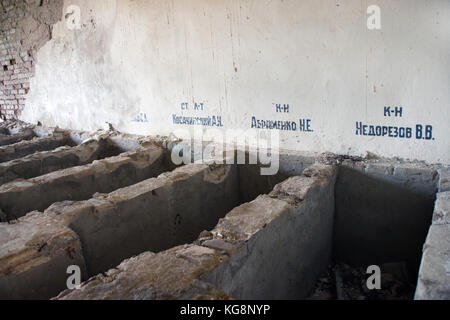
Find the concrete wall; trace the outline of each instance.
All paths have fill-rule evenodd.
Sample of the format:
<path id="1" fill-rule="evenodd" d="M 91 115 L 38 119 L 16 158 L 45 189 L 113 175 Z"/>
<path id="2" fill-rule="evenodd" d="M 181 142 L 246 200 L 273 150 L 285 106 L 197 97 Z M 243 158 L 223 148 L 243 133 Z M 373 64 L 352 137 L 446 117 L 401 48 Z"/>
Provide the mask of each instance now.
<path id="1" fill-rule="evenodd" d="M 262 196 L 231 211 L 216 227 L 212 234 L 221 234 L 228 241 L 235 241 L 239 234 L 250 234 L 251 227 L 259 224 L 263 226 L 258 232 L 242 242 L 242 248 L 232 255 L 229 260 L 209 272 L 202 275 L 201 279 L 212 284 L 237 300 L 248 299 L 304 299 L 310 295 L 318 278 L 325 272 L 331 261 L 333 244 L 332 238 L 334 215 L 334 187 L 337 170 L 330 166 L 317 165 L 306 169 L 304 175 L 293 177 L 277 185 L 269 196 Z M 262 217 L 271 217 L 270 222 L 261 223 Z M 238 228 L 236 221 L 241 220 Z M 234 225 L 237 230 L 230 228 Z M 212 247 L 217 249 L 217 245 Z"/>
<path id="2" fill-rule="evenodd" d="M 152 147 L 145 149 L 139 149 L 134 152 L 125 153 L 115 157 L 94 161 L 93 163 L 57 171 L 31 179 L 14 181 L 0 186 L 0 206 L 7 221 L 15 220 L 34 210 L 44 210 L 54 203 L 64 201 L 75 201 L 89 199 L 96 193 L 108 193 L 120 188 L 126 187 L 158 175 L 172 168 L 164 155 L 163 150 L 157 147 Z"/>
<path id="3" fill-rule="evenodd" d="M 118 129 L 129 133 L 152 134 L 169 134 L 179 129 L 193 130 L 194 126 L 174 123 L 174 116 L 199 117 L 219 117 L 223 126 L 216 129 L 252 129 L 255 120 L 293 121 L 297 130 L 280 130 L 281 147 L 290 150 L 328 151 L 347 154 L 364 154 L 368 151 L 386 156 L 395 156 L 450 164 L 448 130 L 450 94 L 450 74 L 442 71 L 450 69 L 450 2 L 446 0 L 378 0 L 372 2 L 381 8 L 381 30 L 368 30 L 367 25 L 367 9 L 372 1 L 332 0 L 301 1 L 231 0 L 212 1 L 204 0 L 96 0 L 64 0 L 64 14 L 71 4 L 81 7 L 80 29 L 70 30 L 64 20 L 53 26 L 53 38 L 38 53 L 38 64 L 22 120 L 76 129 L 94 130 L 108 122 Z M 289 112 L 277 112 L 276 104 L 289 105 Z M 385 105 L 403 112 L 385 114 Z M 412 138 L 394 137 L 409 132 Z M 195 103 L 203 105 L 203 110 L 194 110 Z M 422 125 L 424 134 L 420 135 L 416 125 Z M 188 110 L 182 110 L 182 103 L 188 103 Z M 303 120 L 306 125 L 303 132 L 299 127 Z M 74 12 L 66 16 L 73 20 Z"/>
<path id="4" fill-rule="evenodd" d="M 440 171 L 440 176 L 439 191 L 435 205 L 432 225 L 429 230 L 426 242 L 424 246 L 423 254 L 420 268 L 417 288 L 415 296 L 416 300 L 450 300 L 450 251 L 449 247 L 450 239 L 450 188 L 449 184 L 450 172 L 448 168 Z"/>
<path id="5" fill-rule="evenodd" d="M 90 279 L 83 284 L 80 290 L 67 290 L 59 295 L 57 299 L 144 300 L 174 299 L 178 300 L 255 299 L 306 298 L 311 291 L 317 279 L 326 268 L 331 259 L 332 239 L 334 183 L 336 175 L 336 169 L 330 166 L 317 165 L 306 169 L 304 175 L 293 177 L 276 186 L 270 195 L 261 195 L 255 200 L 233 209 L 210 231 L 203 231 L 194 243 L 172 248 L 158 253 L 146 252 L 124 261 L 117 267 Z"/>
<path id="6" fill-rule="evenodd" d="M 92 276 L 115 266 L 128 257 L 147 251 L 158 252 L 193 240 L 204 229 L 212 228 L 214 224 L 238 203 L 237 175 L 235 166 L 213 170 L 206 166 L 193 165 L 180 168 L 173 172 L 164 174 L 157 178 L 150 179 L 129 187 L 117 190 L 108 195 L 103 199 L 92 199 L 80 204 L 79 208 L 66 208 L 63 214 L 70 224 L 70 228 L 78 234 L 82 243 L 84 254 L 89 275 Z M 93 203 L 96 214 L 91 213 Z M 112 206 L 111 199 L 117 199 Z"/>

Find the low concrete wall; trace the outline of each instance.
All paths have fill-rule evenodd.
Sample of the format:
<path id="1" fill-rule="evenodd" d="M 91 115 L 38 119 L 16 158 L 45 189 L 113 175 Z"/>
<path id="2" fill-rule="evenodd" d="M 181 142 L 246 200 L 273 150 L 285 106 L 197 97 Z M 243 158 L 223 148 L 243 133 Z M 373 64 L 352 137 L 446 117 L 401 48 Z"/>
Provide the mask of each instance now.
<path id="1" fill-rule="evenodd" d="M 157 252 L 195 240 L 202 230 L 213 228 L 221 217 L 245 200 L 253 200 L 257 195 L 270 192 L 276 184 L 291 174 L 302 172 L 307 165 L 315 161 L 313 157 L 291 159 L 283 164 L 277 176 L 260 176 L 260 166 L 214 165 L 188 165 L 137 184 L 133 184 L 165 171 L 174 169 L 175 165 L 168 159 L 170 152 L 154 144 L 161 144 L 153 139 L 110 132 L 87 133 L 70 131 L 64 133 L 72 142 L 82 144 L 74 148 L 61 148 L 55 151 L 38 153 L 10 163 L 14 164 L 50 158 L 56 155 L 60 159 L 64 154 L 80 157 L 80 163 L 103 157 L 111 151 L 118 152 L 141 147 L 115 157 L 95 161 L 91 164 L 67 168 L 26 180 L 17 180 L 0 186 L 0 213 L 6 221 L 18 220 L 13 222 L 18 229 L 22 225 L 27 226 L 30 220 L 37 221 L 40 214 L 43 220 L 55 219 L 61 225 L 75 232 L 81 243 L 86 274 L 92 276 L 118 264 L 124 259 L 148 250 Z M 16 294 L 26 299 L 30 297 L 23 286 Z M 39 127 L 39 136 L 56 133 Z M 4 247 L 9 247 L 15 238 L 4 238 Z M 45 211 L 22 216 L 33 210 Z M 2 257 L 13 266 L 15 261 Z M 44 271 L 47 265 L 37 264 Z M 43 278 L 42 274 L 36 272 L 36 277 Z M 89 198 L 96 192 L 91 200 L 79 201 Z M 47 231 L 41 230 L 48 237 Z"/>
<path id="2" fill-rule="evenodd" d="M 427 239 L 424 246 L 421 266 L 419 272 L 418 284 L 416 292 L 415 299 L 420 300 L 450 300 L 450 191 L 438 193 L 433 219 L 433 223 L 429 231 Z"/>
<path id="3" fill-rule="evenodd" d="M 33 130 L 29 129 L 24 129 L 23 131 L 10 135 L 8 135 L 0 136 L 0 146 L 8 145 L 20 142 L 24 140 L 29 140 L 35 137 L 36 137 L 36 135 Z"/>
<path id="4" fill-rule="evenodd" d="M 226 293 L 236 299 L 305 299 L 313 290 L 316 280 L 326 269 L 331 261 L 332 251 L 332 235 L 334 215 L 334 187 L 336 172 L 333 167 L 315 165 L 305 170 L 302 176 L 293 177 L 278 185 L 269 196 L 263 196 L 230 212 L 227 216 L 212 232 L 216 238 L 218 234 L 224 236 L 219 240 L 229 244 L 222 246 L 240 246 L 232 256 L 217 268 L 203 275 L 201 279 L 212 284 Z M 202 244 L 217 249 L 221 248 L 209 240 Z M 245 236 L 252 233 L 252 237 Z"/>
<path id="5" fill-rule="evenodd" d="M 202 143 L 182 140 L 173 142 L 168 139 L 162 139 L 161 144 L 171 152 L 179 153 L 184 163 L 194 163 L 200 159 L 204 162 L 212 161 L 208 158 L 213 154 L 223 162 L 238 164 L 240 196 L 240 202 L 242 203 L 251 201 L 260 195 L 268 193 L 279 183 L 292 176 L 301 175 L 304 170 L 316 162 L 316 154 L 303 152 L 290 152 L 283 150 L 277 152 L 276 162 L 271 163 L 272 167 L 277 169 L 274 174 L 266 175 L 261 175 L 262 169 L 270 167 L 261 163 L 258 152 L 267 154 L 269 150 L 260 150 L 236 149 L 236 146 L 225 145 L 207 142 Z M 220 154 L 224 154 L 221 159 Z"/>
<path id="6" fill-rule="evenodd" d="M 271 190 L 278 184 L 290 177 L 293 176 L 301 175 L 304 170 L 315 163 L 315 157 L 301 153 L 290 152 L 292 153 L 279 153 L 278 170 L 275 175 L 261 175 L 261 168 L 265 166 L 260 164 L 256 165 L 252 164 L 240 165 L 238 166 L 239 172 L 239 183 L 241 191 L 241 198 L 240 200 L 242 203 L 251 201 L 260 195 L 267 193 Z M 256 154 L 252 152 L 245 152 L 246 163 L 249 163 L 249 157 L 256 157 Z M 238 159 L 237 154 L 235 159 Z"/>
<path id="7" fill-rule="evenodd" d="M 8 162 L 0 163 L 0 185 L 17 179 L 27 179 L 43 175 L 55 171 L 71 167 L 87 164 L 95 160 L 102 158 L 107 150 L 107 142 L 103 138 L 98 141 L 90 141 L 76 147 L 63 147 L 50 151 L 37 153 L 20 159 L 14 160 Z"/>
<path id="8" fill-rule="evenodd" d="M 432 216 L 434 199 L 437 187 L 438 175 L 434 168 L 419 164 L 397 164 L 393 162 L 385 163 L 346 162 L 340 167 L 336 187 L 336 219 L 334 236 L 335 254 L 336 260 L 344 262 L 354 266 L 367 266 L 375 264 L 380 265 L 384 263 L 406 261 L 413 272 L 417 271 L 420 260 L 421 251 Z"/>
<path id="9" fill-rule="evenodd" d="M 54 207 L 49 208 L 48 212 L 56 212 L 66 221 L 65 223 L 79 235 L 83 245 L 83 253 L 86 260 L 89 275 L 94 275 L 113 267 L 128 257 L 147 251 L 157 251 L 165 250 L 174 246 L 193 241 L 202 230 L 212 228 L 222 216 L 238 204 L 237 170 L 235 166 L 222 166 L 214 168 L 204 165 L 189 165 L 177 169 L 173 172 L 164 174 L 157 178 L 146 180 L 140 183 L 85 202 L 74 204 L 64 208 Z"/>
<path id="10" fill-rule="evenodd" d="M 34 210 L 43 211 L 56 202 L 67 200 L 83 200 L 91 198 L 96 192 L 103 193 L 108 193 L 114 190 L 128 186 L 158 175 L 172 168 L 171 164 L 167 162 L 163 149 L 154 146 L 143 148 L 114 157 L 96 161 L 91 164 L 65 169 L 25 181 L 15 181 L 0 186 L 0 208 L 6 216 L 8 221 L 16 219 Z"/>
<path id="11" fill-rule="evenodd" d="M 0 147 L 0 162 L 4 162 L 14 160 L 38 152 L 47 151 L 55 149 L 60 147 L 71 144 L 67 136 L 61 133 L 50 136 L 26 141 L 19 142 L 11 145 Z"/>
<path id="12" fill-rule="evenodd" d="M 82 254 L 88 275 L 94 275 L 107 270 L 127 258 L 148 250 L 155 251 L 165 250 L 176 245 L 193 241 L 202 230 L 214 227 L 218 220 L 239 203 L 237 166 L 222 166 L 188 165 L 171 172 L 113 192 L 107 195 L 98 194 L 88 201 L 56 203 L 43 213 L 35 212 L 19 219 L 14 225 L 0 224 L 3 230 L 8 230 L 1 237 L 2 249 L 0 259 L 8 268 L 0 277 L 7 277 L 11 270 L 20 270 L 23 263 L 29 263 L 29 274 L 35 274 L 37 280 L 28 282 L 28 289 L 19 286 L 14 297 L 27 298 L 36 297 L 27 291 L 35 289 L 33 284 L 47 282 L 49 288 L 58 288 L 66 283 L 59 278 L 52 279 L 42 273 L 47 267 L 47 273 L 51 273 L 54 265 L 41 263 L 41 246 L 27 248 L 26 236 L 21 233 L 30 234 L 29 228 L 33 227 L 34 233 L 43 235 L 41 239 L 50 239 L 57 238 L 58 228 L 71 229 L 81 242 Z M 22 261 L 17 261 L 15 254 L 22 256 L 21 250 L 28 250 Z M 7 278 L 10 285 L 14 285 L 14 278 Z M 62 290 L 52 292 L 55 296 Z M 60 246 L 62 250 L 71 248 Z"/>

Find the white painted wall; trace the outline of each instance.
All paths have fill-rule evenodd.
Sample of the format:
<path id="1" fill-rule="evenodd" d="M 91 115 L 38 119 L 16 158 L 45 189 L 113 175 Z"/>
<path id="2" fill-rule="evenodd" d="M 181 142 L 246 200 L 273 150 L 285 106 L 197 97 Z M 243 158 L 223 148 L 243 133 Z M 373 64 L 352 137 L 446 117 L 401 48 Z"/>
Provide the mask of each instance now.
<path id="1" fill-rule="evenodd" d="M 96 130 L 108 122 L 121 131 L 132 133 L 167 135 L 177 129 L 191 127 L 173 124 L 172 115 L 199 116 L 220 115 L 225 128 L 251 129 L 253 115 L 259 119 L 288 120 L 310 119 L 313 132 L 280 131 L 281 146 L 286 149 L 363 155 L 368 151 L 381 155 L 450 163 L 450 0 L 151 0 L 65 0 L 65 7 L 76 3 L 81 9 L 82 30 L 69 30 L 64 20 L 54 27 L 53 39 L 39 51 L 36 72 L 22 120 L 75 129 Z M 360 121 L 366 124 L 413 127 L 413 138 L 405 139 L 384 137 L 356 136 L 356 124 Z M 382 30 L 367 30 L 367 7 L 372 3 L 381 7 Z M 415 139 L 416 124 L 433 125 L 433 140 Z M 384 106 L 402 106 L 403 117 L 384 117 Z M 274 104 L 290 104 L 290 113 L 277 113 Z M 148 122 L 139 123 L 132 120 L 142 113 L 146 114 Z M 193 102 L 204 103 L 205 111 L 193 111 Z M 190 110 L 181 111 L 182 102 L 190 103 Z"/>

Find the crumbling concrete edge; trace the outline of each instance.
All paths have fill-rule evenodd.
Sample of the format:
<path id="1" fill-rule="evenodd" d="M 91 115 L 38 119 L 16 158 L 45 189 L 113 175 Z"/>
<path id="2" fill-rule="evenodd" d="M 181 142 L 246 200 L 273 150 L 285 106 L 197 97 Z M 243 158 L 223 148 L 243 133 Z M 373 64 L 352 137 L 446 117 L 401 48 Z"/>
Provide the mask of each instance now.
<path id="1" fill-rule="evenodd" d="M 415 295 L 415 300 L 450 300 L 450 167 L 440 168 L 439 187 L 439 192 L 436 200 L 432 225 L 431 225 L 423 251 L 422 261 L 419 272 L 418 283 Z"/>

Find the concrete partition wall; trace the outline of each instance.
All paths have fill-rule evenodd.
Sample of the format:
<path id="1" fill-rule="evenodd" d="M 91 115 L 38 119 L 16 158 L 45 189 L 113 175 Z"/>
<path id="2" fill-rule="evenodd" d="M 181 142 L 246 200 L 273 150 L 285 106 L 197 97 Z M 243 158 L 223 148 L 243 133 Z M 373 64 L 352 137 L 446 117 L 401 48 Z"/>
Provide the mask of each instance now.
<path id="1" fill-rule="evenodd" d="M 47 151 L 55 149 L 62 146 L 69 145 L 74 145 L 69 140 L 67 135 L 63 133 L 56 133 L 45 137 L 22 141 L 11 145 L 0 147 L 0 162 L 4 162 L 14 160 L 38 152 Z"/>
<path id="2" fill-rule="evenodd" d="M 292 153 L 280 152 L 278 162 L 278 170 L 276 174 L 272 175 L 262 175 L 261 172 L 262 168 L 268 166 L 250 164 L 238 166 L 239 174 L 240 200 L 242 203 L 251 201 L 262 194 L 266 194 L 278 184 L 292 176 L 300 176 L 304 170 L 315 163 L 316 160 L 314 156 L 301 153 Z M 250 156 L 257 160 L 257 154 L 253 152 L 244 152 L 240 150 L 236 152 L 236 159 L 239 159 L 239 153 L 242 157 L 245 154 L 247 161 L 246 163 L 250 163 Z"/>
<path id="3" fill-rule="evenodd" d="M 423 254 L 419 273 L 418 282 L 415 299 L 420 300 L 449 300 L 450 298 L 450 220 L 450 167 L 440 170 L 439 192 L 435 204 L 432 225 L 429 230 L 426 242 L 423 249 Z"/>
<path id="4" fill-rule="evenodd" d="M 40 176 L 55 171 L 63 169 L 87 164 L 110 155 L 111 151 L 106 140 L 100 138 L 98 141 L 92 140 L 75 147 L 61 147 L 51 151 L 40 152 L 18 159 L 6 162 L 0 163 L 0 182 L 1 184 L 20 179 L 27 179 Z M 112 150 L 117 156 L 118 151 Z"/>
<path id="5" fill-rule="evenodd" d="M 123 260 L 146 251 L 159 252 L 183 244 L 190 243 L 196 240 L 199 234 L 211 234 L 205 230 L 211 230 L 230 210 L 241 204 L 242 199 L 250 194 L 242 188 L 251 188 L 251 185 L 241 183 L 242 172 L 249 168 L 236 165 L 207 165 L 193 164 L 180 167 L 173 171 L 112 192 L 108 194 L 95 194 L 93 198 L 85 201 L 65 201 L 54 204 L 43 212 L 33 212 L 15 221 L 10 229 L 7 223 L 0 224 L 1 229 L 6 231 L 2 237 L 0 262 L 9 268 L 0 269 L 0 281 L 5 281 L 12 286 L 17 279 L 10 276 L 13 271 L 23 278 L 37 279 L 28 286 L 37 292 L 31 296 L 23 286 L 18 289 L 14 297 L 21 298 L 37 297 L 48 298 L 47 291 L 36 289 L 34 283 L 41 284 L 47 281 L 51 288 L 64 288 L 58 276 L 54 281 L 45 276 L 45 270 L 51 272 L 52 268 L 61 269 L 66 260 L 56 261 L 57 257 L 52 251 L 50 255 L 44 250 L 51 241 L 56 241 L 59 249 L 66 250 L 68 255 L 72 255 L 72 246 L 66 246 L 63 238 L 59 240 L 57 233 L 62 229 L 72 232 L 81 249 L 80 253 L 84 267 L 83 280 L 117 266 Z M 261 199 L 270 199 L 268 203 L 256 200 L 257 210 L 250 211 L 250 215 L 260 214 L 259 209 L 269 211 L 267 221 L 282 212 L 288 214 L 290 208 L 299 205 L 296 201 L 289 203 L 299 195 L 290 195 L 285 199 L 287 191 L 283 189 L 270 196 L 265 194 Z M 15 240 L 22 233 L 38 233 L 39 244 L 34 245 L 19 243 Z M 246 224 L 252 225 L 253 221 L 249 221 L 242 215 L 243 220 L 237 221 L 243 228 L 247 228 Z M 331 216 L 325 219 L 324 228 L 330 225 Z M 218 245 L 214 240 L 204 246 L 214 247 Z M 321 239 L 332 237 L 329 229 Z M 247 178 L 255 175 L 255 171 L 249 171 Z M 272 182 L 268 180 L 263 185 L 268 188 Z M 278 204 L 273 208 L 266 206 L 273 202 Z M 268 194 L 270 189 L 257 189 Z M 320 223 L 320 218 L 314 219 L 313 224 Z M 328 190 L 327 196 L 332 197 L 334 193 Z M 22 263 L 28 266 L 26 270 L 21 269 Z M 225 227 L 229 220 L 224 219 Z M 59 291 L 53 291 L 55 297 Z M 258 224 L 252 227 L 263 227 Z M 264 243 L 265 239 L 258 242 Z"/>
<path id="6" fill-rule="evenodd" d="M 47 299 L 56 295 L 65 288 L 66 283 L 61 272 L 71 265 L 82 266 L 83 280 L 117 266 L 123 260 L 146 251 L 162 251 L 178 245 L 194 241 L 202 230 L 213 228 L 217 221 L 238 204 L 239 199 L 238 176 L 236 166 L 222 166 L 188 165 L 134 185 L 104 195 L 100 194 L 87 201 L 56 203 L 44 212 L 32 212 L 12 225 L 0 222 L 0 298 L 7 298 L 10 289 L 12 299 Z"/>
<path id="7" fill-rule="evenodd" d="M 276 1 L 234 0 L 65 0 L 61 21 L 53 26 L 52 39 L 37 52 L 36 76 L 32 80 L 22 119 L 34 123 L 40 121 L 46 125 L 94 131 L 108 122 L 122 132 L 143 134 L 187 136 L 178 129 L 192 131 L 206 122 L 205 128 L 255 130 L 269 126 L 279 129 L 281 147 L 285 149 L 363 155 L 368 151 L 384 156 L 425 160 L 431 162 L 449 163 L 448 114 L 450 80 L 446 71 L 450 69 L 450 45 L 448 41 L 450 26 L 450 2 L 446 0 L 379 0 L 375 1 L 293 0 Z M 372 29 L 374 18 L 382 29 Z"/>
<path id="8" fill-rule="evenodd" d="M 89 275 L 94 275 L 113 267 L 125 259 L 145 251 L 152 251 L 156 252 L 193 241 L 201 231 L 213 227 L 221 217 L 239 203 L 239 192 L 236 166 L 211 167 L 204 165 L 188 165 L 177 169 L 170 173 L 166 173 L 157 178 L 149 179 L 135 185 L 115 191 L 107 195 L 100 195 L 86 202 L 56 204 L 48 209 L 47 214 L 55 213 L 65 220 L 65 224 L 77 233 L 81 241 Z"/>
<path id="9" fill-rule="evenodd" d="M 230 211 L 212 230 L 202 232 L 195 242 L 157 253 L 148 252 L 124 261 L 116 267 L 101 275 L 97 275 L 83 284 L 80 290 L 67 290 L 59 295 L 59 299 L 228 299 L 254 299 L 305 298 L 312 290 L 317 279 L 330 263 L 332 251 L 332 240 L 334 184 L 336 175 L 335 167 L 319 165 L 306 170 L 302 177 L 293 177 L 278 185 L 270 195 L 263 195 Z"/>
<path id="10" fill-rule="evenodd" d="M 303 175 L 290 178 L 276 186 L 269 196 L 262 196 L 233 210 L 216 227 L 212 232 L 219 244 L 209 241 L 203 242 L 203 245 L 220 250 L 221 248 L 229 250 L 230 258 L 215 269 L 202 275 L 201 279 L 213 285 L 235 299 L 304 299 L 311 293 L 317 280 L 326 270 L 331 261 L 333 248 L 332 237 L 334 217 L 334 185 L 336 177 L 336 169 L 331 166 L 314 165 L 304 171 Z"/>
<path id="11" fill-rule="evenodd" d="M 96 193 L 108 193 L 158 175 L 174 168 L 161 147 L 151 146 L 122 154 L 118 156 L 95 161 L 91 164 L 61 170 L 45 175 L 30 179 L 11 182 L 0 186 L 0 208 L 9 221 L 16 219 L 34 210 L 43 211 L 56 202 L 68 200 L 76 201 L 89 199 Z"/>

